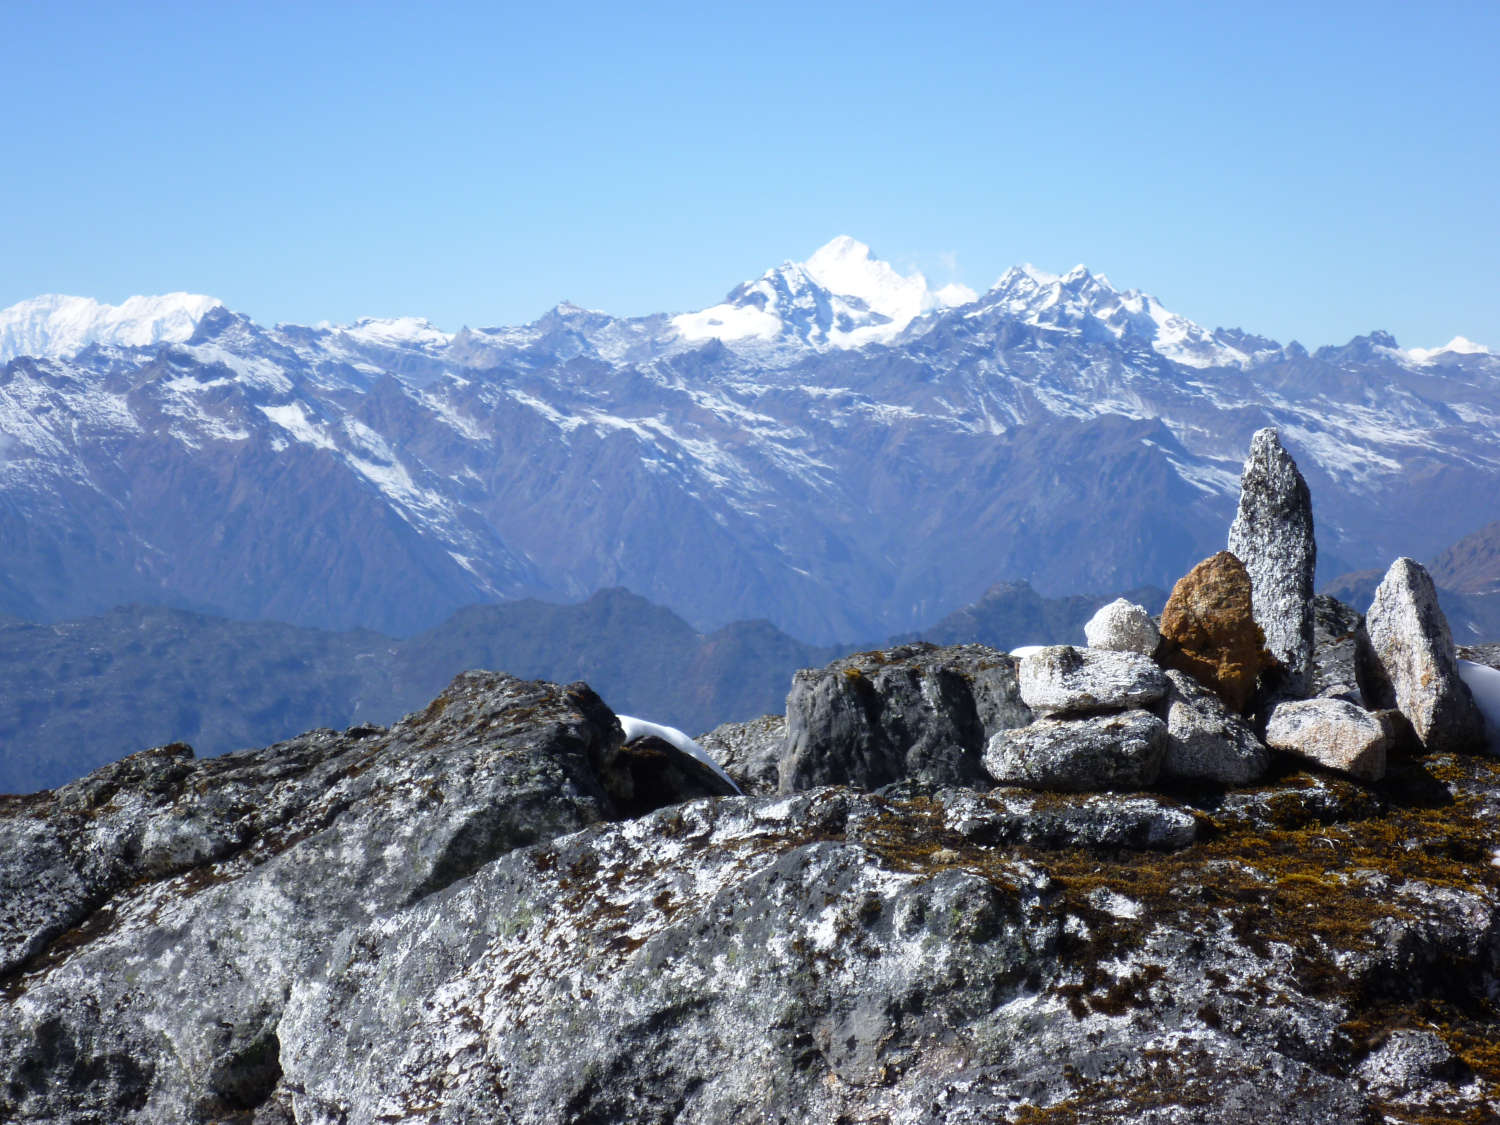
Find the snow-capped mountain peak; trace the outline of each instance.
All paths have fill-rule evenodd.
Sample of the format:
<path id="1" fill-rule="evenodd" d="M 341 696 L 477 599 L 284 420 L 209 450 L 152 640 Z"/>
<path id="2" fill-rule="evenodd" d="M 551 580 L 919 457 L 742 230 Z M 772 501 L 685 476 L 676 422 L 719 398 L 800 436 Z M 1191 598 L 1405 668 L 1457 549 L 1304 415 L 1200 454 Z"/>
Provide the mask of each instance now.
<path id="1" fill-rule="evenodd" d="M 0 363 L 20 355 L 63 357 L 73 355 L 94 343 L 121 346 L 147 346 L 159 342 L 184 342 L 192 336 L 200 319 L 223 302 L 209 296 L 178 292 L 155 296 L 133 296 L 116 307 L 87 298 L 61 295 L 43 295 L 0 310 Z"/>
<path id="2" fill-rule="evenodd" d="M 819 347 L 850 348 L 893 340 L 919 315 L 941 308 L 967 304 L 977 297 L 971 289 L 954 283 L 934 290 L 920 272 L 902 275 L 887 262 L 873 256 L 868 245 L 844 234 L 828 242 L 804 262 L 788 262 L 733 290 L 722 304 L 672 318 L 672 323 L 681 338 L 693 342 L 714 338 L 727 342 L 774 343 L 788 338 Z"/>
<path id="3" fill-rule="evenodd" d="M 1090 323 L 1101 326 L 1117 339 L 1145 343 L 1165 358 L 1191 367 L 1242 366 L 1252 358 L 1251 354 L 1236 346 L 1223 333 L 1213 332 L 1165 308 L 1154 296 L 1133 289 L 1117 290 L 1105 275 L 1093 272 L 1080 263 L 1062 275 L 1049 273 L 1027 263 L 1007 270 L 980 302 L 973 316 L 993 309 L 1035 326 L 1081 334 Z"/>
<path id="4" fill-rule="evenodd" d="M 328 326 L 363 343 L 382 346 L 434 348 L 447 346 L 453 338 L 453 334 L 444 332 L 424 318 L 408 316 L 395 318 L 362 317 L 349 325 Z"/>

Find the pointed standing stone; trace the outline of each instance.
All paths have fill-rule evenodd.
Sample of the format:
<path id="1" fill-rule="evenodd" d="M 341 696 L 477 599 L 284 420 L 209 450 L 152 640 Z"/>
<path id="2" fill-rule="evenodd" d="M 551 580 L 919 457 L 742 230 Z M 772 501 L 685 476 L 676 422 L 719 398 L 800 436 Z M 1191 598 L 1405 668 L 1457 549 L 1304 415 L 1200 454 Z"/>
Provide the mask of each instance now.
<path id="1" fill-rule="evenodd" d="M 1254 619 L 1264 632 L 1267 648 L 1285 668 L 1282 691 L 1298 698 L 1312 694 L 1314 623 L 1312 604 L 1316 550 L 1310 494 L 1304 479 L 1273 428 L 1263 428 L 1254 434 L 1242 474 L 1238 513 L 1229 533 L 1228 549 L 1243 562 L 1251 578 Z"/>
<path id="2" fill-rule="evenodd" d="M 1411 723 L 1426 750 L 1439 753 L 1476 750 L 1484 743 L 1484 720 L 1459 673 L 1454 645 L 1431 578 L 1423 566 L 1409 558 L 1398 558 L 1377 588 L 1360 635 L 1357 670 L 1360 689 L 1369 707 L 1397 707 Z"/>

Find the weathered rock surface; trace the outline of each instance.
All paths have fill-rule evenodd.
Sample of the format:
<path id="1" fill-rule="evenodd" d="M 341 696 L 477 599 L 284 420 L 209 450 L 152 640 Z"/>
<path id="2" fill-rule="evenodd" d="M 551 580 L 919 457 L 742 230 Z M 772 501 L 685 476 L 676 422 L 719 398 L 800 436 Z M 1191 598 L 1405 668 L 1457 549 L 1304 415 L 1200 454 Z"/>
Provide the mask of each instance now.
<path id="1" fill-rule="evenodd" d="M 1194 811 L 1158 794 L 1089 794 L 1063 799 L 1054 794 L 1002 788 L 983 793 L 967 790 L 943 790 L 932 799 L 941 808 L 945 828 L 972 844 L 990 847 L 1017 843 L 1042 848 L 1076 847 L 1166 850 L 1184 849 L 1198 839 L 1199 817 Z"/>
<path id="2" fill-rule="evenodd" d="M 1167 727 L 1160 719 L 1146 711 L 1136 710 L 1101 716 L 1043 719 L 1025 727 L 996 733 L 985 750 L 984 765 L 992 777 L 999 783 L 1064 791 L 1142 788 L 1156 781 L 1166 749 Z"/>
<path id="3" fill-rule="evenodd" d="M 1160 633 L 1154 621 L 1145 608 L 1122 597 L 1100 608 L 1083 627 L 1088 648 L 1138 653 L 1149 657 L 1154 654 L 1160 641 Z"/>
<path id="4" fill-rule="evenodd" d="M 1265 649 L 1263 632 L 1253 617 L 1251 578 L 1237 555 L 1224 550 L 1198 564 L 1176 584 L 1163 611 L 1161 626 L 1163 643 L 1156 657 L 1165 666 L 1182 670 L 1215 691 L 1237 712 L 1243 712 L 1253 697 L 1259 675 L 1273 664 L 1272 657 Z"/>
<path id="5" fill-rule="evenodd" d="M 1365 619 L 1354 608 L 1329 595 L 1319 594 L 1313 600 L 1314 636 L 1312 695 L 1339 698 L 1362 706 L 1364 701 L 1358 686 L 1357 667 L 1357 637 Z"/>
<path id="6" fill-rule="evenodd" d="M 1385 775 L 1392 731 L 1378 717 L 1344 700 L 1328 698 L 1281 702 L 1272 710 L 1267 727 L 1266 741 L 1274 749 L 1294 754 L 1323 767 L 1340 771 L 1366 781 L 1377 781 Z"/>
<path id="7" fill-rule="evenodd" d="M 826 784 L 844 784 L 873 789 L 909 777 L 936 784 L 974 784 L 985 780 L 980 758 L 989 737 L 998 730 L 1024 725 L 1034 718 L 1020 697 L 1014 659 L 981 645 L 936 646 L 918 643 L 848 656 L 821 669 L 802 670 L 795 674 L 786 705 L 786 747 L 779 768 L 779 789 L 783 794 Z"/>
<path id="8" fill-rule="evenodd" d="M 1167 695 L 1152 709 L 1167 725 L 1166 749 L 1159 774 L 1162 780 L 1201 781 L 1232 785 L 1243 785 L 1262 777 L 1270 765 L 1271 753 L 1246 721 L 1228 708 L 1221 697 L 1185 673 L 1172 668 L 1165 673 L 1169 683 Z"/>
<path id="9" fill-rule="evenodd" d="M 1358 676 L 1365 702 L 1375 708 L 1396 707 L 1408 718 L 1424 747 L 1433 753 L 1475 750 L 1484 742 L 1483 720 L 1458 672 L 1454 645 L 1431 579 L 1423 567 L 1409 558 L 1396 559 L 1377 589 L 1359 639 Z"/>
<path id="10" fill-rule="evenodd" d="M 1062 645 L 1041 647 L 1021 657 L 1018 673 L 1021 700 L 1038 716 L 1097 713 L 1103 711 L 1146 706 L 1159 700 L 1166 693 L 1167 683 L 1162 670 L 1148 657 L 1133 652 L 1113 651 Z"/>
<path id="11" fill-rule="evenodd" d="M 1251 580 L 1254 618 L 1264 633 L 1266 648 L 1281 665 L 1277 690 L 1293 697 L 1305 697 L 1312 693 L 1314 629 L 1312 602 L 1316 550 L 1310 492 L 1292 457 L 1284 448 L 1274 427 L 1255 432 L 1242 473 L 1238 511 L 1229 533 L 1228 549 L 1243 562 Z"/>
<path id="12" fill-rule="evenodd" d="M 589 690 L 471 675 L 392 730 L 321 731 L 273 748 L 197 763 L 180 747 L 141 754 L 59 792 L 0 801 L 0 923 L 13 957 L 0 974 L 0 1119 L 25 1122 L 364 1125 L 407 1119 L 453 1123 L 881 1121 L 894 1125 L 1046 1120 L 1251 1123 L 1494 1118 L 1500 1111 L 1500 880 L 1490 862 L 1500 805 L 1500 761 L 1430 755 L 1378 789 L 1300 772 L 1244 790 L 1188 789 L 1184 797 L 943 788 L 903 801 L 833 786 L 785 797 L 703 798 L 620 823 L 602 771 L 619 762 L 619 726 Z M 1058 725 L 1154 718 L 1138 711 Z"/>
<path id="13" fill-rule="evenodd" d="M 768 715 L 745 722 L 725 723 L 700 736 L 697 741 L 711 754 L 747 795 L 767 795 L 777 792 L 779 761 L 784 751 L 786 738 L 786 721 L 784 715 Z"/>
<path id="14" fill-rule="evenodd" d="M 187 747 L 168 747 L 133 756 L 52 793 L 0 800 L 0 976 L 7 1002 L 0 1010 L 0 1119 L 182 1121 L 229 1117 L 263 1099 L 278 1078 L 276 1030 L 291 981 L 311 973 L 338 933 L 428 896 L 501 854 L 617 815 L 601 778 L 622 737 L 613 715 L 585 684 L 565 687 L 468 672 L 427 708 L 389 730 L 318 731 L 270 748 L 195 762 Z"/>

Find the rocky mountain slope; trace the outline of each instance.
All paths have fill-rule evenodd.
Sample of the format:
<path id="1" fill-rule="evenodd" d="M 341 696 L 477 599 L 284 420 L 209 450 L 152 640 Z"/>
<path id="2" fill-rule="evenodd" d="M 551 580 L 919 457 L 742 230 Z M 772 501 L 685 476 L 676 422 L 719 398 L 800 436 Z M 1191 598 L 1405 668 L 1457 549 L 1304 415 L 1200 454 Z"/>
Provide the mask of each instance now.
<path id="1" fill-rule="evenodd" d="M 740 771 L 744 796 L 673 744 L 626 732 L 593 690 L 470 672 L 391 729 L 364 726 L 201 761 L 176 745 L 137 754 L 51 793 L 0 798 L 0 1111 L 9 1121 L 359 1124 L 401 1119 L 515 1122 L 1165 1122 L 1492 1121 L 1500 1110 L 1500 870 L 1492 827 L 1500 808 L 1500 762 L 1482 751 L 1500 732 L 1500 670 L 1459 666 L 1428 575 L 1407 558 L 1391 565 L 1366 618 L 1313 595 L 1305 481 L 1269 431 L 1252 446 L 1231 552 L 1215 553 L 1175 584 L 1160 621 L 1120 599 L 1088 621 L 1088 646 L 1049 645 L 1015 658 L 982 646 L 917 644 L 859 654 L 797 676 L 781 729 L 718 733 L 727 763 L 752 743 L 773 774 Z"/>
<path id="2" fill-rule="evenodd" d="M 1483 508 L 1500 483 L 1500 358 L 1469 343 L 1406 351 L 1381 332 L 1313 352 L 1231 330 L 1206 330 L 1082 268 L 1058 277 L 1019 267 L 978 296 L 902 276 L 843 238 L 804 261 L 776 267 L 703 312 L 622 319 L 564 304 L 528 326 L 443 332 L 417 319 L 266 328 L 211 302 L 185 299 L 129 317 L 52 302 L 0 315 L 7 360 L 0 379 L 0 612 L 44 621 L 137 601 L 329 628 L 365 627 L 400 635 L 431 627 L 467 603 L 536 595 L 566 600 L 620 584 L 678 612 L 700 630 L 755 617 L 817 643 L 908 633 L 977 598 L 998 581 L 1026 580 L 1047 596 L 1169 583 L 1212 548 L 1233 506 L 1239 453 L 1255 428 L 1277 424 L 1316 495 L 1326 575 L 1378 565 L 1399 552 L 1425 558 L 1495 516 Z"/>

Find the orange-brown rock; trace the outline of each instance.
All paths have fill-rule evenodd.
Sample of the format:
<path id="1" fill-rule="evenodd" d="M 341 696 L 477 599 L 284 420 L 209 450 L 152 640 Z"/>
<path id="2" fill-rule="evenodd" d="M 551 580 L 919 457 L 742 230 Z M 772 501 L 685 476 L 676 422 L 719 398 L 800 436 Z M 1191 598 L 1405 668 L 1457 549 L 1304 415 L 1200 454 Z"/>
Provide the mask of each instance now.
<path id="1" fill-rule="evenodd" d="M 1156 657 L 1164 666 L 1181 670 L 1219 694 L 1232 709 L 1243 712 L 1250 701 L 1260 672 L 1274 665 L 1274 658 L 1266 651 L 1264 634 L 1253 618 L 1251 579 L 1242 562 L 1233 553 L 1222 551 L 1198 564 L 1175 585 L 1163 612 L 1161 628 L 1163 644 Z"/>

